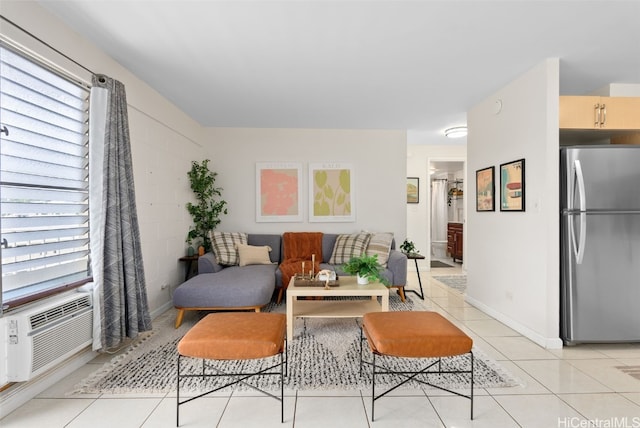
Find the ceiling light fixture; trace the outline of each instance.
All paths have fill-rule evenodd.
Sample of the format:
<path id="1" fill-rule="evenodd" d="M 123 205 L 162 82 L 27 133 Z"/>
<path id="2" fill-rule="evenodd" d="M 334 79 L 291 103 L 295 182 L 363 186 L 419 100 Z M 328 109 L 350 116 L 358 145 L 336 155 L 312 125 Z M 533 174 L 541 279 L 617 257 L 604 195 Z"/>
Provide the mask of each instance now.
<path id="1" fill-rule="evenodd" d="M 446 137 L 451 138 L 458 138 L 465 137 L 467 134 L 467 127 L 465 126 L 457 126 L 459 127 L 454 127 L 446 129 L 444 133 Z"/>

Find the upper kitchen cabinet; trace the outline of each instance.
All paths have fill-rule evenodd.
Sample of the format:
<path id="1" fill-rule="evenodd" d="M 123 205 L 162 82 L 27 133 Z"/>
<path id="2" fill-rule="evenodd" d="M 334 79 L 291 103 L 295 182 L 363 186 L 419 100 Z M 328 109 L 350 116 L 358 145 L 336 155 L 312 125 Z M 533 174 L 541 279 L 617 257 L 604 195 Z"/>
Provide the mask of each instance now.
<path id="1" fill-rule="evenodd" d="M 585 130 L 589 129 L 614 130 L 640 130 L 640 97 L 611 97 L 589 96 L 561 96 L 559 107 L 560 115 L 559 119 L 560 129 L 580 129 Z"/>

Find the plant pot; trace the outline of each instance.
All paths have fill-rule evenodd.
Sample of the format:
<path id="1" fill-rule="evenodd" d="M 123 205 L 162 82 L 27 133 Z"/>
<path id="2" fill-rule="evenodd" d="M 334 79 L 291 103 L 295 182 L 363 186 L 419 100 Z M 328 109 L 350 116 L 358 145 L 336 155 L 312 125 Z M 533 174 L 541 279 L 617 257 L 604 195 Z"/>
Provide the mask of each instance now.
<path id="1" fill-rule="evenodd" d="M 369 281 L 368 277 L 361 277 L 358 273 L 357 276 L 357 283 L 360 285 L 365 285 L 369 283 Z"/>

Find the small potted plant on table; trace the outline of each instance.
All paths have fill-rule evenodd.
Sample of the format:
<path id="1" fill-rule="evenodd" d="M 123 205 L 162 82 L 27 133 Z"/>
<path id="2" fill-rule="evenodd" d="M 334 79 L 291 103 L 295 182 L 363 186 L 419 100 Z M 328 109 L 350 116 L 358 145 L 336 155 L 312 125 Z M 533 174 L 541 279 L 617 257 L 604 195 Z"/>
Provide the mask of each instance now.
<path id="1" fill-rule="evenodd" d="M 367 256 L 364 252 L 361 256 L 352 258 L 341 267 L 343 271 L 351 275 L 356 275 L 358 283 L 362 285 L 366 284 L 370 281 L 377 281 L 389 287 L 389 281 L 382 275 L 383 267 L 378 262 L 377 255 Z"/>
<path id="2" fill-rule="evenodd" d="M 403 243 L 400 246 L 401 251 L 407 255 L 412 254 L 418 254 L 419 250 L 416 249 L 415 244 L 411 241 L 407 239 L 405 239 Z"/>

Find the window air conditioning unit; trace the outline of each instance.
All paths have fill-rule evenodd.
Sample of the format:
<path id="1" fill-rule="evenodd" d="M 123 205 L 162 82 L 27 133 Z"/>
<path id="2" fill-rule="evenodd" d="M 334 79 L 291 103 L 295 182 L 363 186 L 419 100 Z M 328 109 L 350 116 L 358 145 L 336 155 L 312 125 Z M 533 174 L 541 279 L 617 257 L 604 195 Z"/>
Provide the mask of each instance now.
<path id="1" fill-rule="evenodd" d="M 9 382 L 18 382 L 27 381 L 53 367 L 92 343 L 93 325 L 93 307 L 90 293 L 71 293 L 64 296 L 50 299 L 11 315 L 7 315 L 6 324 L 8 328 L 8 341 L 7 345 L 8 355 L 7 374 Z"/>

